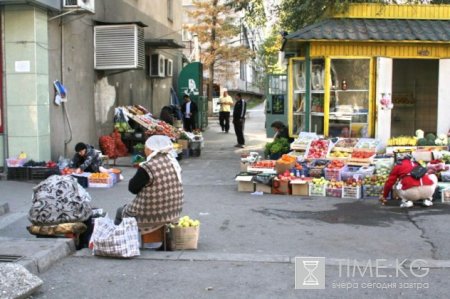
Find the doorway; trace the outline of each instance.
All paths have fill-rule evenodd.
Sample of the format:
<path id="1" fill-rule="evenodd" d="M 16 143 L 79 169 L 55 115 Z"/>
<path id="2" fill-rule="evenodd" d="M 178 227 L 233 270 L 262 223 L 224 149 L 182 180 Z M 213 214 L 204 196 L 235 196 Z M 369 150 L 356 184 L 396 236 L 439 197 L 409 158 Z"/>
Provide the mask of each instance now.
<path id="1" fill-rule="evenodd" d="M 425 132 L 436 132 L 437 128 L 438 81 L 439 69 L 439 60 L 431 59 L 393 59 L 392 100 L 394 107 L 392 111 L 391 124 L 391 137 L 406 135 L 407 136 L 414 136 L 417 129 L 421 129 Z"/>

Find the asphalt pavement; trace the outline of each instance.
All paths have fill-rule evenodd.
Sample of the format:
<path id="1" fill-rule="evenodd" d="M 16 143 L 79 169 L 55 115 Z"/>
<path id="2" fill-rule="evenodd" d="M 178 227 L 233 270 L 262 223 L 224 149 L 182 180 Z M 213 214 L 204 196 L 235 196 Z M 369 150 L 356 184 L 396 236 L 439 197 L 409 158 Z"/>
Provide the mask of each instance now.
<path id="1" fill-rule="evenodd" d="M 185 200 L 183 214 L 201 221 L 199 248 L 194 251 L 161 252 L 149 250 L 142 251 L 140 257 L 126 260 L 94 257 L 88 249 L 75 252 L 65 240 L 37 239 L 29 235 L 25 228 L 28 223 L 26 216 L 30 204 L 32 183 L 0 181 L 0 203 L 9 203 L 9 212 L 0 217 L 0 254 L 9 254 L 4 249 L 14 240 L 23 247 L 42 240 L 49 246 L 60 246 L 62 254 L 45 253 L 54 258 L 41 269 L 33 267 L 45 284 L 32 298 L 145 298 L 149 297 L 166 298 L 226 298 L 233 297 L 268 298 L 359 298 L 363 296 L 374 298 L 420 297 L 447 298 L 447 279 L 450 273 L 450 241 L 447 228 L 450 206 L 438 203 L 430 208 L 415 207 L 407 210 L 401 209 L 394 203 L 381 207 L 376 200 L 359 200 L 278 195 L 254 195 L 238 192 L 234 177 L 239 171 L 240 154 L 247 151 L 261 151 L 266 141 L 262 106 L 250 111 L 245 127 L 246 149 L 235 149 L 236 138 L 232 128 L 229 135 L 221 132 L 217 119 L 211 118 L 209 128 L 204 132 L 205 144 L 200 157 L 181 160 Z M 105 210 L 112 218 L 116 209 L 134 197 L 127 189 L 127 183 L 136 170 L 130 166 L 130 158 L 124 158 L 117 161 L 126 179 L 110 189 L 88 189 L 93 199 L 92 204 Z M 295 257 L 324 257 L 317 269 L 310 270 L 313 277 L 318 276 L 319 284 L 305 287 L 326 287 L 318 290 L 295 289 L 295 268 L 298 272 L 297 286 L 304 288 L 300 262 L 295 263 Z M 39 244 L 34 254 L 23 250 L 24 259 L 38 263 Z M 323 280 L 318 273 L 322 266 L 325 274 Z M 22 252 L 18 244 L 15 251 Z"/>

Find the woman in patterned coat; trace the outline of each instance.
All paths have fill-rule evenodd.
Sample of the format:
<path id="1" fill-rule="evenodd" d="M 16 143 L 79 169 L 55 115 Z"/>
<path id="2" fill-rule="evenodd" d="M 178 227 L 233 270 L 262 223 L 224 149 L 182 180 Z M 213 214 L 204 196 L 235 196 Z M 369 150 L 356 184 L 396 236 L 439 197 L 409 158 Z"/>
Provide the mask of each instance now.
<path id="1" fill-rule="evenodd" d="M 116 225 L 120 224 L 123 217 L 135 217 L 139 224 L 145 224 L 146 231 L 156 230 L 163 225 L 168 223 L 177 221 L 181 213 L 183 200 L 183 190 L 181 174 L 181 168 L 174 156 L 173 146 L 171 140 L 166 136 L 155 135 L 148 138 L 145 144 L 145 153 L 148 159 L 141 164 L 136 173 L 129 183 L 129 191 L 137 196 L 131 202 L 118 209 L 115 222 Z"/>

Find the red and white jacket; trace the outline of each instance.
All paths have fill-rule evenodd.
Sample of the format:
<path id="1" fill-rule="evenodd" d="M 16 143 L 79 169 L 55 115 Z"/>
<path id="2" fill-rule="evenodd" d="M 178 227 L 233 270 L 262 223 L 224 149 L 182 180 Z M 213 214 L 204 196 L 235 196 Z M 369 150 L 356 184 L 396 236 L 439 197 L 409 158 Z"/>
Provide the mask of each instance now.
<path id="1" fill-rule="evenodd" d="M 384 198 L 387 198 L 389 194 L 396 182 L 400 179 L 402 186 L 401 190 L 406 190 L 410 188 L 425 185 L 432 185 L 435 183 L 430 179 L 428 174 L 426 174 L 420 179 L 415 179 L 410 175 L 409 175 L 413 168 L 419 164 L 417 162 L 413 162 L 408 159 L 403 159 L 400 163 L 395 165 L 390 174 L 384 186 L 384 190 L 383 194 Z"/>

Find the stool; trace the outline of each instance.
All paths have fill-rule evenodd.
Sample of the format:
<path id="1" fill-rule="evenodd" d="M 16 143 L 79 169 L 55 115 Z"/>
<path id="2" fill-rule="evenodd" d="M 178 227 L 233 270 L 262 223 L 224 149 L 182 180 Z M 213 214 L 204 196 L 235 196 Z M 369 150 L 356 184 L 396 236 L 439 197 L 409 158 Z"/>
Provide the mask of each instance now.
<path id="1" fill-rule="evenodd" d="M 167 250 L 166 233 L 166 225 L 163 225 L 155 228 L 151 227 L 152 228 L 146 227 L 147 223 L 138 223 L 139 232 L 141 237 L 140 248 L 143 249 L 145 243 L 156 243 L 161 242 L 163 247 L 164 252 L 165 251 Z"/>

